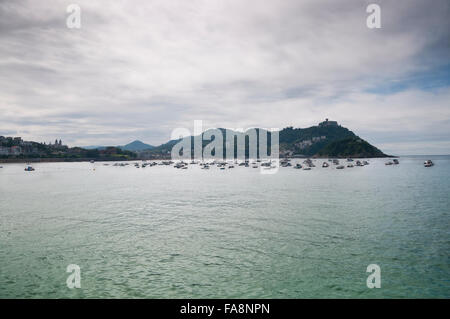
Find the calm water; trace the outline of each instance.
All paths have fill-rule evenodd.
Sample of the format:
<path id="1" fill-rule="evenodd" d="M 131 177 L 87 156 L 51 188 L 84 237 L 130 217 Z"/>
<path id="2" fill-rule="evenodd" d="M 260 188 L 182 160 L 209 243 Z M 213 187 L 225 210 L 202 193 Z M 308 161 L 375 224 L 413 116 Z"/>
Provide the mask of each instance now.
<path id="1" fill-rule="evenodd" d="M 145 168 L 104 166 L 100 163 L 44 163 L 34 165 L 36 172 L 23 172 L 24 164 L 4 164 L 0 171 L 0 298 L 30 297 L 69 298 L 291 298 L 328 297 L 387 298 L 450 297 L 450 157 L 430 157 L 437 164 L 431 168 L 423 168 L 421 157 L 401 158 L 399 166 L 384 166 L 385 160 L 370 160 L 370 166 L 341 170 L 317 167 L 310 171 L 283 168 L 275 175 L 261 175 L 257 169 L 241 167 L 221 171 L 214 167 L 207 171 L 194 165 L 185 170 L 159 166 Z M 68 289 L 66 285 L 66 266 L 77 263 L 81 268 L 81 289 Z M 382 289 L 367 289 L 366 284 L 368 264 L 378 264 L 381 268 Z"/>

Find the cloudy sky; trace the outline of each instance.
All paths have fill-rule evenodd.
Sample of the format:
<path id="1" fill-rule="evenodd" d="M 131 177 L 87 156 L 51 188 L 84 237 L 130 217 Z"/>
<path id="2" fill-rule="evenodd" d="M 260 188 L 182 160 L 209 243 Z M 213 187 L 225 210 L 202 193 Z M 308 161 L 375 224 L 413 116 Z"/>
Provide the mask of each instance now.
<path id="1" fill-rule="evenodd" d="M 179 127 L 192 128 L 194 119 L 203 120 L 205 127 L 247 128 L 251 127 L 282 128 L 286 126 L 308 127 L 326 118 L 336 120 L 387 153 L 396 154 L 450 154 L 450 2 L 446 0 L 337 1 L 333 0 L 186 0 L 70 1 L 0 0 L 0 135 L 21 136 L 28 140 L 49 141 L 60 138 L 69 145 L 120 145 L 136 139 L 155 145 L 168 141 L 173 129 Z M 381 6 L 381 29 L 369 29 L 366 25 L 366 6 L 374 1 Z M 66 27 L 67 5 L 77 3 L 81 9 L 81 29 L 70 29 Z"/>

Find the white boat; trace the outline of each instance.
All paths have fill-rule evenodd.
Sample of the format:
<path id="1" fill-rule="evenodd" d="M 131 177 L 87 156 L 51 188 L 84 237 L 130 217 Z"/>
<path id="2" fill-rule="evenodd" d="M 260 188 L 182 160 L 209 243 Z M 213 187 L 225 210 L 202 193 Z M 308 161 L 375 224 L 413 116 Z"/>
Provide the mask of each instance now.
<path id="1" fill-rule="evenodd" d="M 430 160 L 428 160 L 424 162 L 424 167 L 430 167 L 434 165 L 434 163 Z"/>
<path id="2" fill-rule="evenodd" d="M 322 167 L 325 168 L 329 167 L 329 164 L 327 162 L 323 162 Z"/>

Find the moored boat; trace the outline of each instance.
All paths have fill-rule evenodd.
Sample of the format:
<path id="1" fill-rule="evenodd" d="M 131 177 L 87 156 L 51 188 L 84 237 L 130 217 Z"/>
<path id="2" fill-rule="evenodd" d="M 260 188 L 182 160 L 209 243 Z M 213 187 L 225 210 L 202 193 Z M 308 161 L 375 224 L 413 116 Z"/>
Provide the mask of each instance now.
<path id="1" fill-rule="evenodd" d="M 428 160 L 424 162 L 424 167 L 430 167 L 434 165 L 434 163 L 430 160 Z"/>

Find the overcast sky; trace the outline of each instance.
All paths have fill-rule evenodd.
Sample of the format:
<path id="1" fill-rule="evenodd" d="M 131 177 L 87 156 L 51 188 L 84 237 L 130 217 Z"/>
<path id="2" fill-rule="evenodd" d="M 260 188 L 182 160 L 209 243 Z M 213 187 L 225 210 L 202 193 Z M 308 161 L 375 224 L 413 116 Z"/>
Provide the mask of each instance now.
<path id="1" fill-rule="evenodd" d="M 205 127 L 247 128 L 252 127 L 309 127 L 326 118 L 336 120 L 387 153 L 394 154 L 450 154 L 450 0 L 335 1 L 307 0 L 252 0 L 70 1 L 0 0 L 0 135 L 21 136 L 28 140 L 49 142 L 57 138 L 70 145 L 121 145 L 136 139 L 156 145 L 166 142 L 175 127 L 192 128 L 194 119 L 203 120 Z M 381 29 L 369 29 L 366 25 L 366 6 L 374 2 L 381 6 Z M 66 8 L 71 2 L 81 6 L 81 29 L 68 29 Z"/>

